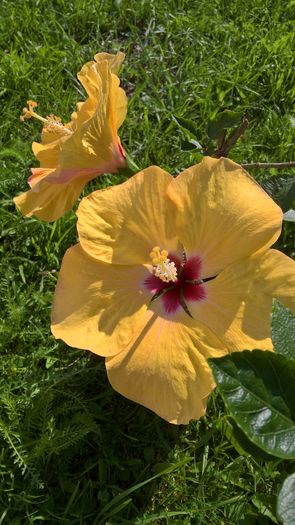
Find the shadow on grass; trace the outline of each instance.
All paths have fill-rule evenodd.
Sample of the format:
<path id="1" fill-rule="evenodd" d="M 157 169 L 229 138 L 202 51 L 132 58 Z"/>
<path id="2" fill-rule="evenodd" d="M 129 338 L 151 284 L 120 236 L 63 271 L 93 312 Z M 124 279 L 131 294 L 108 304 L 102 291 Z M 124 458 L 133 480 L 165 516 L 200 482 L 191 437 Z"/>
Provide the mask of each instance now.
<path id="1" fill-rule="evenodd" d="M 32 523 L 39 519 L 48 523 L 103 525 L 113 515 L 111 523 L 132 523 L 137 515 L 142 513 L 158 488 L 162 475 L 181 467 L 186 461 L 179 462 L 173 451 L 184 427 L 170 425 L 145 408 L 127 400 L 112 390 L 108 383 L 102 360 L 90 354 L 81 352 L 78 356 L 74 352 L 72 365 L 64 367 L 54 365 L 48 370 L 44 362 L 40 361 L 38 370 L 27 370 L 27 389 L 14 392 L 16 402 L 15 409 L 17 413 L 12 422 L 12 408 L 8 407 L 5 418 L 10 437 L 7 442 L 6 465 L 10 462 L 14 478 L 14 488 L 5 497 L 5 486 L 2 495 L 2 508 L 7 510 L 6 523 L 19 524 L 26 517 L 26 523 Z M 4 484 L 8 485 L 9 471 L 4 474 Z"/>

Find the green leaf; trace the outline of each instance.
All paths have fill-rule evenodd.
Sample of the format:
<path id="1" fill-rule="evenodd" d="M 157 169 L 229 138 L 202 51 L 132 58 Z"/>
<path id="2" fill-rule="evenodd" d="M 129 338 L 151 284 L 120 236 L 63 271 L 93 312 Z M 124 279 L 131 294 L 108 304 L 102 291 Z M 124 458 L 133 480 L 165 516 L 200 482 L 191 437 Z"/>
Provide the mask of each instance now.
<path id="1" fill-rule="evenodd" d="M 267 517 L 260 514 L 247 514 L 244 518 L 239 520 L 237 524 L 238 525 L 272 525 L 273 522 Z"/>
<path id="2" fill-rule="evenodd" d="M 197 136 L 197 128 L 195 124 L 192 120 L 180 117 L 173 116 L 173 118 L 180 127 L 185 129 L 191 133 L 196 139 Z"/>
<path id="3" fill-rule="evenodd" d="M 190 141 L 184 140 L 182 141 L 181 142 L 181 149 L 184 151 L 191 151 L 195 149 L 196 149 L 194 145 L 194 143 L 193 145 Z"/>
<path id="4" fill-rule="evenodd" d="M 193 139 L 192 139 L 188 141 L 187 140 L 183 140 L 181 143 L 181 149 L 184 151 L 198 150 L 202 150 L 202 145 L 197 141 Z"/>
<path id="5" fill-rule="evenodd" d="M 210 120 L 207 127 L 207 132 L 208 136 L 212 139 L 218 139 L 218 138 L 223 130 L 234 127 L 240 123 L 243 116 L 243 112 L 237 112 L 230 110 L 224 110 L 216 115 L 216 117 Z"/>
<path id="6" fill-rule="evenodd" d="M 271 352 L 256 350 L 251 352 L 246 350 L 242 352 L 238 352 L 219 358 L 209 359 L 214 377 L 227 408 L 237 424 L 251 441 L 266 452 L 279 458 L 295 458 L 295 400 L 294 396 L 295 382 L 295 362 L 282 355 Z"/>
<path id="7" fill-rule="evenodd" d="M 231 443 L 240 455 L 247 456 L 251 456 L 256 459 L 267 461 L 273 460 L 275 458 L 258 447 L 252 442 L 248 439 L 244 432 L 239 428 L 232 417 L 228 416 L 225 416 L 219 420 L 216 425 L 223 433 L 226 437 Z"/>
<path id="8" fill-rule="evenodd" d="M 295 492 L 295 472 L 285 480 L 281 489 L 278 496 L 277 508 L 277 512 L 278 516 L 282 521 L 284 525 L 295 525 L 295 500 L 294 496 Z"/>
<path id="9" fill-rule="evenodd" d="M 216 143 L 214 141 L 210 141 L 206 146 L 204 149 L 204 155 L 206 156 L 210 156 L 214 155 L 214 154 L 216 150 Z"/>
<path id="10" fill-rule="evenodd" d="M 291 209 L 289 210 L 283 214 L 283 220 L 286 221 L 291 222 L 295 222 L 295 210 Z"/>
<path id="11" fill-rule="evenodd" d="M 274 345 L 275 351 L 284 355 L 288 358 L 295 360 L 295 317 L 290 310 L 282 306 L 279 302 L 275 302 L 272 315 L 272 340 Z"/>
<path id="12" fill-rule="evenodd" d="M 50 356 L 46 358 L 46 365 L 45 363 L 46 369 L 52 368 L 51 367 L 58 361 L 59 361 L 57 357 Z"/>
<path id="13" fill-rule="evenodd" d="M 120 174 L 128 177 L 134 175 L 132 174 L 136 173 L 140 171 L 140 169 L 133 160 L 125 148 L 124 151 L 125 153 L 127 166 L 118 170 Z"/>
<path id="14" fill-rule="evenodd" d="M 195 150 L 193 159 L 195 164 L 202 162 L 203 158 L 204 160 L 204 155 L 196 150 Z"/>
<path id="15" fill-rule="evenodd" d="M 286 212 L 295 206 L 295 181 L 294 176 L 284 175 L 282 176 L 272 177 L 261 182 L 261 185 L 264 189 L 282 209 L 285 213 Z"/>
<path id="16" fill-rule="evenodd" d="M 295 178 L 293 177 L 292 176 L 293 181 L 294 182 L 290 183 L 289 189 L 285 196 L 284 195 L 283 207 L 284 205 L 283 211 L 288 211 L 288 209 L 295 208 Z"/>
<path id="17" fill-rule="evenodd" d="M 264 493 L 260 493 L 260 494 L 256 492 L 254 496 L 251 499 L 251 500 L 253 504 L 262 515 L 269 518 L 270 519 L 272 523 L 276 523 L 277 524 L 278 522 L 276 518 L 276 507 L 274 498 L 270 495 Z"/>

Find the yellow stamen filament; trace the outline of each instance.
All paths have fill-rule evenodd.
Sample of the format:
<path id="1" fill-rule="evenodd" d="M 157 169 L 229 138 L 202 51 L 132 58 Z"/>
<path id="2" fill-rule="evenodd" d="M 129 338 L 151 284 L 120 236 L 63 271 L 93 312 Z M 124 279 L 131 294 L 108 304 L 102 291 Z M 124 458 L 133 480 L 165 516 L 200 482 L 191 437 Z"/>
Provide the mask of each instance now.
<path id="1" fill-rule="evenodd" d="M 165 250 L 160 251 L 160 247 L 155 246 L 150 254 L 154 268 L 154 274 L 158 277 L 165 282 L 176 282 L 178 277 L 177 276 L 177 269 L 174 262 L 168 258 L 168 252 Z"/>
<path id="2" fill-rule="evenodd" d="M 35 118 L 39 120 L 44 123 L 44 127 L 49 131 L 61 131 L 67 134 L 72 134 L 71 130 L 62 124 L 60 117 L 54 116 L 56 115 L 51 114 L 45 118 L 41 116 L 33 110 L 37 107 L 38 103 L 32 100 L 27 100 L 28 107 L 23 108 L 23 115 L 20 116 L 20 120 L 23 122 L 26 119 Z"/>

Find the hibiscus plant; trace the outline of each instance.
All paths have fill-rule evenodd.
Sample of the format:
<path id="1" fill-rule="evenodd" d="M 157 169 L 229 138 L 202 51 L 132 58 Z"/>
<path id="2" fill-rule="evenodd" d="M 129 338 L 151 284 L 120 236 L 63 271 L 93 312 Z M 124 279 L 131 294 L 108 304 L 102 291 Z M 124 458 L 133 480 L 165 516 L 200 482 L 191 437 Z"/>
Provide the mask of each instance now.
<path id="1" fill-rule="evenodd" d="M 143 405 L 172 424 L 186 424 L 205 415 L 208 398 L 217 384 L 229 413 L 219 423 L 241 453 L 261 454 L 265 457 L 295 458 L 295 406 L 292 394 L 295 384 L 295 354 L 281 355 L 274 351 L 274 342 L 271 336 L 271 319 L 273 298 L 295 314 L 295 261 L 273 247 L 281 232 L 284 209 L 246 172 L 245 167 L 227 158 L 229 151 L 248 126 L 247 118 L 238 112 L 227 111 L 217 114 L 208 124 L 208 143 L 202 147 L 197 140 L 196 127 L 191 120 L 174 118 L 188 138 L 183 141 L 183 149 L 196 148 L 199 162 L 174 177 L 156 165 L 140 170 L 124 151 L 117 133 L 127 113 L 127 98 L 117 75 L 125 54 L 100 53 L 82 67 L 77 77 L 87 93 L 87 99 L 79 103 L 68 124 L 56 116 L 40 117 L 32 100 L 23 111 L 22 120 L 35 117 L 43 123 L 41 143 L 34 142 L 32 148 L 40 166 L 33 169 L 28 181 L 31 189 L 14 198 L 17 207 L 25 217 L 33 215 L 45 221 L 54 221 L 72 208 L 87 182 L 102 174 L 122 172 L 126 179 L 123 183 L 93 192 L 81 200 L 77 213 L 78 243 L 68 249 L 63 259 L 53 301 L 51 330 L 53 335 L 75 348 L 87 350 L 105 358 L 106 371 L 112 387 L 127 398 Z M 279 500 L 279 514 L 286 513 L 287 497 L 295 482 L 292 477 L 283 488 Z M 294 201 L 294 179 L 289 179 L 284 195 L 289 194 L 288 207 L 292 208 Z"/>

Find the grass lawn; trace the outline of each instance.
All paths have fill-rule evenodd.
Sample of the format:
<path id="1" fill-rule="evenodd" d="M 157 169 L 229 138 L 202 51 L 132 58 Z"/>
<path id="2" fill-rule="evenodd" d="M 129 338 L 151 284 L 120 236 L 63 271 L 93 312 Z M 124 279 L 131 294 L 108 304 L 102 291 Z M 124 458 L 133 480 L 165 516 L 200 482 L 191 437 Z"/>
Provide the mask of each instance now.
<path id="1" fill-rule="evenodd" d="M 119 134 L 123 145 L 141 168 L 154 163 L 175 174 L 196 162 L 195 153 L 181 151 L 181 141 L 185 136 L 173 119 L 173 115 L 194 119 L 198 127 L 200 143 L 205 142 L 207 121 L 220 110 L 228 108 L 244 111 L 250 122 L 245 138 L 232 150 L 230 157 L 237 162 L 294 160 L 294 129 L 290 120 L 294 116 L 294 34 L 291 22 L 295 17 L 294 0 L 250 0 L 244 4 L 237 0 L 112 0 L 2 0 L 0 10 L 0 82 L 1 114 L 0 137 L 1 245 L 0 297 L 1 305 L 0 338 L 1 353 L 0 404 L 0 525 L 60 524 L 65 525 L 174 524 L 189 525 L 237 525 L 245 514 L 258 511 L 266 516 L 265 520 L 252 523 L 271 524 L 276 495 L 282 481 L 295 465 L 279 460 L 265 462 L 238 455 L 216 422 L 225 413 L 222 401 L 216 393 L 211 396 L 206 417 L 187 426 L 174 427 L 145 409 L 121 397 L 108 385 L 103 360 L 89 353 L 73 349 L 54 339 L 50 332 L 51 300 L 63 254 L 77 239 L 75 209 L 51 225 L 32 218 L 21 218 L 11 199 L 26 188 L 30 167 L 37 164 L 31 151 L 31 142 L 40 138 L 40 127 L 37 121 L 19 122 L 19 116 L 28 99 L 37 100 L 41 114 L 55 113 L 67 121 L 77 102 L 85 94 L 76 79 L 76 71 L 98 51 L 125 51 L 126 59 L 120 77 L 129 99 L 128 116 Z M 294 229 L 287 225 L 279 242 L 280 249 L 291 255 L 294 248 Z M 119 182 L 120 176 L 105 175 L 89 184 L 84 193 Z M 257 179 L 276 174 L 275 170 L 253 172 Z"/>

